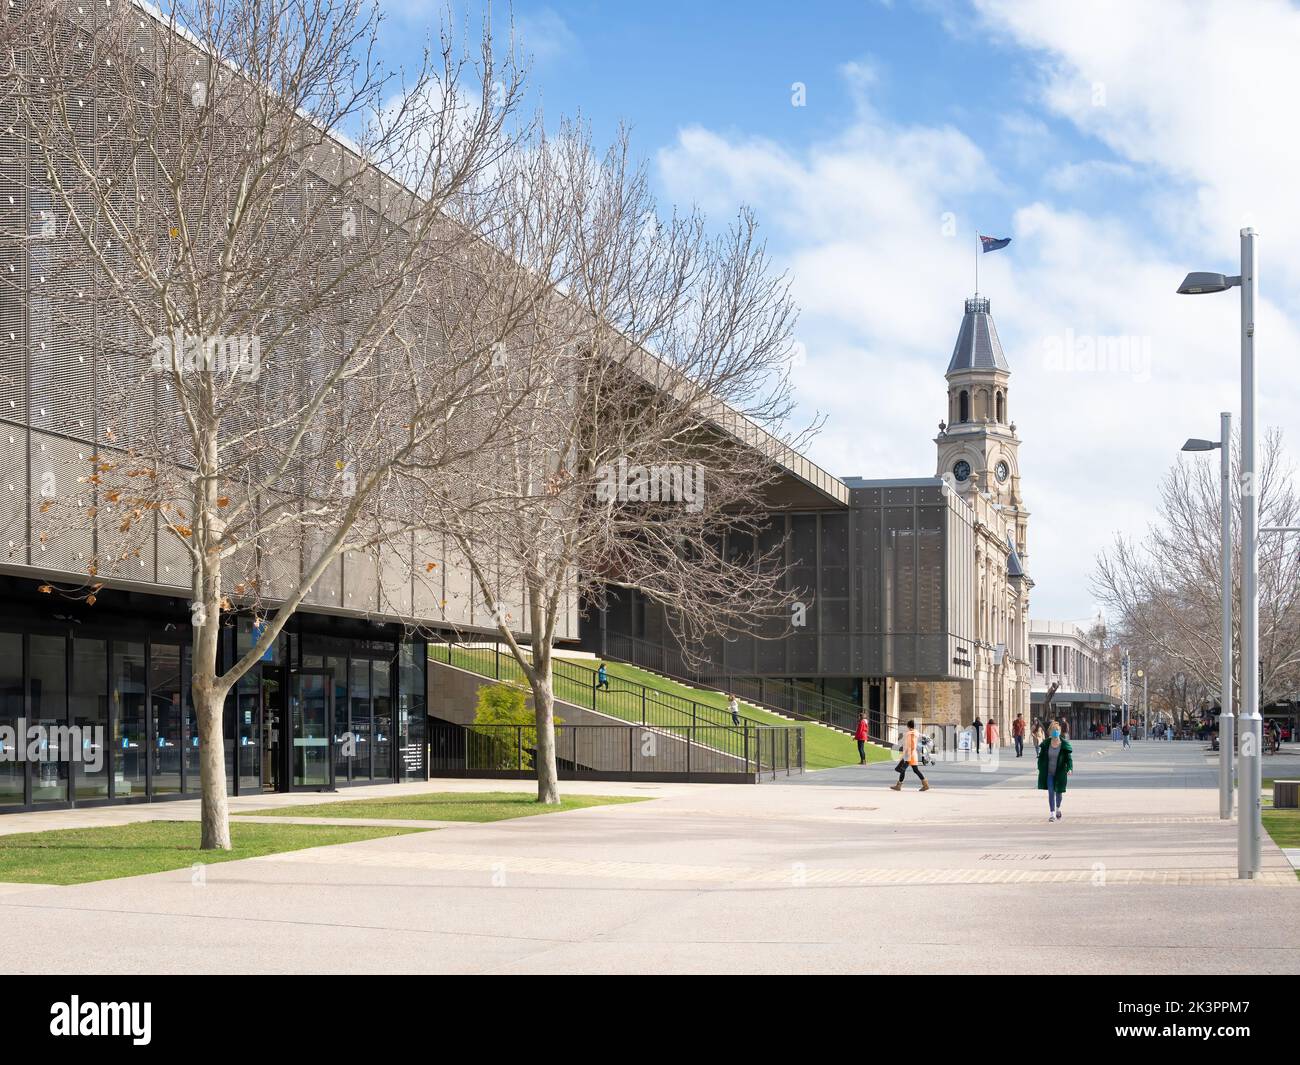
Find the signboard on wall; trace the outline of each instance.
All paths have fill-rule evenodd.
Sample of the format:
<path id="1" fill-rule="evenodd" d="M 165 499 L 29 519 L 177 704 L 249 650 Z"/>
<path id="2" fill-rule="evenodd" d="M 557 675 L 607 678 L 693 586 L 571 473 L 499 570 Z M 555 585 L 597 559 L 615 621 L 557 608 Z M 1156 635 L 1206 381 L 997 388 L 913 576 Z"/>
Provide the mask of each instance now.
<path id="1" fill-rule="evenodd" d="M 422 742 L 403 745 L 400 749 L 400 755 L 402 763 L 402 776 L 407 777 L 423 778 L 425 774 L 425 746 Z"/>

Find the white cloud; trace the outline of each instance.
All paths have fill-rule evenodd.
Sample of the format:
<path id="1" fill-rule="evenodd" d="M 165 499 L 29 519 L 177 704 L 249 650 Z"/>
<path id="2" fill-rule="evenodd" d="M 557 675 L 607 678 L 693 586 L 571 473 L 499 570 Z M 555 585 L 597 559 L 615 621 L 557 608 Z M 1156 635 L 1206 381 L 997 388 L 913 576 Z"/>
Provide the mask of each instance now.
<path id="1" fill-rule="evenodd" d="M 1062 192 L 1075 192 L 1115 182 L 1132 180 L 1136 175 L 1134 168 L 1125 164 L 1102 160 L 1088 160 L 1080 163 L 1063 163 L 1049 170 L 1044 179 L 1053 189 Z"/>
<path id="2" fill-rule="evenodd" d="M 936 472 L 933 438 L 946 409 L 944 373 L 972 281 L 974 231 L 968 211 L 1001 186 L 994 166 L 959 129 L 891 124 L 865 102 L 840 136 L 797 153 L 771 142 L 690 127 L 658 158 L 660 177 L 674 199 L 697 201 L 713 214 L 730 214 L 740 201 L 753 205 L 793 278 L 794 293 L 803 310 L 798 334 L 809 355 L 795 377 L 806 413 L 825 412 L 827 425 L 811 449 L 811 458 L 834 472 L 872 477 L 931 476 Z M 1019 426 L 1024 493 L 1031 513 L 1029 560 L 1036 616 L 1083 617 L 1094 603 L 1088 583 L 1096 554 L 1118 529 L 1136 534 L 1152 515 L 1156 486 L 1188 435 L 1214 435 L 1220 409 L 1237 409 L 1237 299 L 1228 296 L 1193 300 L 1173 292 L 1187 267 L 1157 220 L 1138 226 L 1126 217 L 1036 199 L 1020 206 L 1013 219 L 1011 249 L 980 257 L 980 289 L 989 296 L 1011 367 L 1010 416 Z M 1260 308 L 1262 420 L 1283 425 L 1300 406 L 1300 377 L 1293 368 L 1300 328 L 1267 300 Z M 1200 191 L 1170 191 L 1169 214 L 1181 228 L 1200 227 Z M 1149 179 L 1151 163 L 1124 152 L 1114 175 Z M 1069 182 L 1064 173 L 1038 193 L 1067 195 Z M 1228 203 L 1238 195 L 1225 176 L 1214 203 Z M 1063 350 L 1083 352 L 1091 346 L 1094 361 L 1060 359 Z M 957 236 L 944 235 L 945 212 L 956 215 Z M 1127 93 L 1118 71 L 1106 69 L 1113 87 Z M 1129 133 L 1102 137 L 1118 151 Z M 1112 107 L 1107 113 L 1123 126 L 1129 111 Z"/>
<path id="3" fill-rule="evenodd" d="M 975 0 L 989 26 L 1039 56 L 1044 105 L 1099 140 L 1123 159 L 1160 174 L 1167 193 L 1162 219 L 1207 257 L 1231 260 L 1237 253 L 1237 231 L 1246 224 L 1257 227 L 1273 277 L 1293 288 L 1300 280 L 1300 212 L 1295 210 L 1296 177 L 1300 170 L 1300 138 L 1294 136 L 1300 89 L 1300 10 L 1279 0 L 1188 3 L 1184 0 L 1106 0 L 1070 5 L 1051 0 Z"/>
<path id="4" fill-rule="evenodd" d="M 571 54 L 578 48 L 578 39 L 560 14 L 550 8 L 544 8 L 537 11 L 516 16 L 516 25 L 524 53 L 540 64 Z"/>

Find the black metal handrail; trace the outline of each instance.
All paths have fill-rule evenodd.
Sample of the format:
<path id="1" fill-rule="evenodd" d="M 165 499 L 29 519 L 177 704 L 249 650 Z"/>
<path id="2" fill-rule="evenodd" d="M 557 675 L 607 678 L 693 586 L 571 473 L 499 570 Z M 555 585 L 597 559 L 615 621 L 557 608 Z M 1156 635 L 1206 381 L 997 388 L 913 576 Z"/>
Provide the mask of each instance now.
<path id="1" fill-rule="evenodd" d="M 720 726 L 734 729 L 765 724 L 738 711 L 739 724 L 726 709 L 611 676 L 607 676 L 607 687 L 599 684 L 598 670 L 562 659 L 552 659 L 555 698 L 583 708 L 634 723 L 659 726 Z M 430 659 L 499 680 L 526 685 L 525 674 L 511 652 L 503 650 L 500 641 L 484 641 L 472 643 L 429 641 Z"/>
<path id="2" fill-rule="evenodd" d="M 806 759 L 802 727 L 749 724 L 740 727 L 708 725 L 582 725 L 560 724 L 555 727 L 557 766 L 563 775 L 685 776 L 740 777 L 764 780 L 803 772 Z M 505 725 L 434 726 L 430 729 L 430 776 L 448 773 L 529 774 L 535 769 L 536 741 L 535 725 Z"/>
<path id="3" fill-rule="evenodd" d="M 607 632 L 604 638 L 609 658 L 658 672 L 680 683 L 695 684 L 733 693 L 748 703 L 797 720 L 813 721 L 851 733 L 855 733 L 863 707 L 851 701 L 820 693 L 799 681 L 751 676 L 699 672 L 690 668 L 683 654 L 676 654 L 663 645 L 621 633 Z M 868 735 L 876 743 L 890 743 L 883 711 L 868 711 Z"/>

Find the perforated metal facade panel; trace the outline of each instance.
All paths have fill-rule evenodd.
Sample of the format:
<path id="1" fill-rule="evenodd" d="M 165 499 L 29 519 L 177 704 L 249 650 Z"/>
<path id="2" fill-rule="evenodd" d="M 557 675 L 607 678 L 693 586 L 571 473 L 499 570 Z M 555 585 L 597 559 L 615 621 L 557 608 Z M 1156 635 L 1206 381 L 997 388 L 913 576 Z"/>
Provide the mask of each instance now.
<path id="1" fill-rule="evenodd" d="M 27 563 L 28 484 L 27 479 L 27 431 L 11 424 L 0 423 L 0 559 L 11 566 Z"/>

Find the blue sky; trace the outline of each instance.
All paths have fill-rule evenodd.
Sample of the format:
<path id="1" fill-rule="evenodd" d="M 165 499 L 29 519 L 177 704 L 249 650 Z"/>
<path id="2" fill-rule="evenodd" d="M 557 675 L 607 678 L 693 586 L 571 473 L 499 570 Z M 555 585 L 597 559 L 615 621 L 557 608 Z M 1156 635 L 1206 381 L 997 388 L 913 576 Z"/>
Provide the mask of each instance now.
<path id="1" fill-rule="evenodd" d="M 602 142 L 624 121 L 665 205 L 698 202 L 721 226 L 745 203 L 752 207 L 802 309 L 797 335 L 806 356 L 794 372 L 804 418 L 827 417 L 810 457 L 837 474 L 876 477 L 935 475 L 934 433 L 945 412 L 944 370 L 970 289 L 975 232 L 1014 238 L 1011 247 L 981 259 L 981 292 L 988 295 L 1012 369 L 1009 410 L 1022 439 L 1019 470 L 1029 511 L 1033 616 L 1085 622 L 1098 609 L 1088 583 L 1094 559 L 1118 531 L 1136 535 L 1153 516 L 1156 485 L 1187 436 L 1215 436 L 1219 410 L 1238 411 L 1236 297 L 1177 298 L 1173 291 L 1187 268 L 1235 271 L 1239 227 L 1253 224 L 1261 233 L 1260 381 L 1263 423 L 1286 427 L 1294 454 L 1300 398 L 1300 213 L 1293 208 L 1300 153 L 1292 112 L 1300 94 L 1300 12 L 1280 0 L 1151 0 L 1070 5 L 1057 0 L 949 0 L 780 3 L 519 1 L 513 9 L 532 62 L 532 89 L 550 118 L 582 111 Z M 392 0 L 387 45 L 395 62 L 417 44 L 437 6 L 424 0 Z M 795 82 L 806 86 L 806 106 L 791 105 Z"/>

